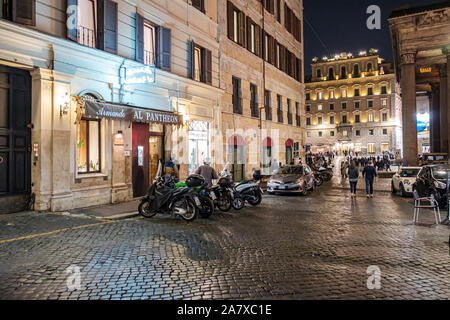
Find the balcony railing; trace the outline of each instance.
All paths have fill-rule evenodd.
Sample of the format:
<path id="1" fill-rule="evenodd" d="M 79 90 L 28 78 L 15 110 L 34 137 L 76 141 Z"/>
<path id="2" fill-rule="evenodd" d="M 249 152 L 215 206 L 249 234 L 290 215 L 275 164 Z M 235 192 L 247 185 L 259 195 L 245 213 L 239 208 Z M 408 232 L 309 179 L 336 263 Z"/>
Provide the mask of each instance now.
<path id="1" fill-rule="evenodd" d="M 78 26 L 78 43 L 89 47 L 95 48 L 96 46 L 96 41 L 95 32 L 94 30 L 87 27 L 82 26 Z"/>
<path id="2" fill-rule="evenodd" d="M 144 64 L 152 66 L 155 65 L 155 56 L 154 51 L 152 51 L 144 50 Z"/>

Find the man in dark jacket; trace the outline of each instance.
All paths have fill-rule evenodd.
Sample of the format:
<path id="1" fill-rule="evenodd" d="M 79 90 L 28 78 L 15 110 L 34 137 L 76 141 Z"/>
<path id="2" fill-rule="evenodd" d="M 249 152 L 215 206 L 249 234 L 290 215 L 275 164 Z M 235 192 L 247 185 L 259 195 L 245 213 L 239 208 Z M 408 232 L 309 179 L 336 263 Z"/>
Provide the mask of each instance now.
<path id="1" fill-rule="evenodd" d="M 212 185 L 212 180 L 214 179 L 218 179 L 218 176 L 214 168 L 210 166 L 210 164 L 209 159 L 205 159 L 204 164 L 197 169 L 195 173 L 200 175 L 203 176 L 208 184 L 209 187 L 213 186 Z"/>
<path id="2" fill-rule="evenodd" d="M 373 164 L 372 160 L 370 160 L 368 164 L 363 170 L 362 174 L 365 179 L 366 187 L 366 195 L 368 199 L 370 197 L 373 198 L 373 184 L 374 180 L 377 175 L 376 169 Z"/>

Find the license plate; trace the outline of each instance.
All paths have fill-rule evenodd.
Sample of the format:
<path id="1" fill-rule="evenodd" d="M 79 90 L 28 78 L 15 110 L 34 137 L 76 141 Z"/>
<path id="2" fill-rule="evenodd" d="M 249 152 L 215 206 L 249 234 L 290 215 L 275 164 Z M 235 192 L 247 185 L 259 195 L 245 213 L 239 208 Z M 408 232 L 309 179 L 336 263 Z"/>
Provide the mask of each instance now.
<path id="1" fill-rule="evenodd" d="M 210 196 L 213 201 L 214 199 L 215 201 L 216 197 L 214 192 L 210 192 Z"/>
<path id="2" fill-rule="evenodd" d="M 194 200 L 197 206 L 200 206 L 201 204 L 200 199 L 198 197 L 194 197 Z"/>

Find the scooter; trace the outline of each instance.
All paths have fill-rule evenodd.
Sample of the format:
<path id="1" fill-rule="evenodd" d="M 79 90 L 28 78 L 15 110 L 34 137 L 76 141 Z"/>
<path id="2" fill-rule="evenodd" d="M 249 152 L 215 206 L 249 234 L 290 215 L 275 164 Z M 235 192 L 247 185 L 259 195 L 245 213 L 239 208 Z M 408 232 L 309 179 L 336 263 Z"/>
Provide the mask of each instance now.
<path id="1" fill-rule="evenodd" d="M 214 201 L 216 198 L 215 193 L 211 189 L 207 187 L 207 184 L 205 180 L 202 176 L 193 174 L 189 176 L 186 182 L 178 182 L 173 186 L 177 189 L 182 188 L 188 188 L 196 193 L 198 197 L 199 201 L 197 208 L 201 217 L 206 218 L 210 217 L 214 212 L 215 204 L 214 206 Z M 192 182 L 188 182 L 194 179 L 198 180 L 195 184 Z"/>
<path id="2" fill-rule="evenodd" d="M 173 216 L 179 216 L 186 221 L 192 221 L 196 219 L 198 212 L 198 205 L 200 205 L 200 201 L 197 194 L 190 188 L 186 187 L 175 189 L 173 179 L 161 176 L 161 162 L 158 169 L 158 173 L 148 190 L 147 195 L 142 198 L 138 208 L 139 213 L 146 218 L 150 218 L 158 214 L 170 214 Z"/>

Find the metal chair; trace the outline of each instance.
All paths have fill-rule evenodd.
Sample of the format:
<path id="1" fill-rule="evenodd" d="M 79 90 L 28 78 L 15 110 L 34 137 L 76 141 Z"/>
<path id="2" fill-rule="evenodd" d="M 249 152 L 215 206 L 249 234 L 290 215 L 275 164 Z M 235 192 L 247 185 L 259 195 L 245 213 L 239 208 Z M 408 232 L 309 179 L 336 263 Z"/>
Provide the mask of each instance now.
<path id="1" fill-rule="evenodd" d="M 433 208 L 434 214 L 435 214 L 436 224 L 439 224 L 441 221 L 439 206 L 438 202 L 437 201 L 432 194 L 430 197 L 419 197 L 417 190 L 413 190 L 414 200 L 414 223 L 418 222 L 420 208 Z"/>

